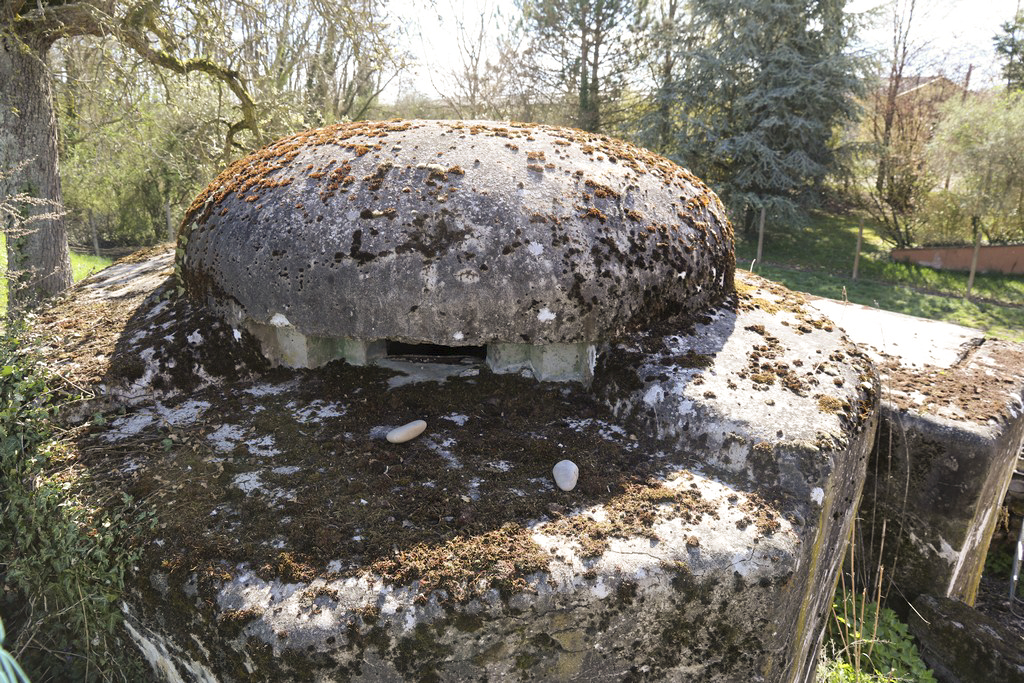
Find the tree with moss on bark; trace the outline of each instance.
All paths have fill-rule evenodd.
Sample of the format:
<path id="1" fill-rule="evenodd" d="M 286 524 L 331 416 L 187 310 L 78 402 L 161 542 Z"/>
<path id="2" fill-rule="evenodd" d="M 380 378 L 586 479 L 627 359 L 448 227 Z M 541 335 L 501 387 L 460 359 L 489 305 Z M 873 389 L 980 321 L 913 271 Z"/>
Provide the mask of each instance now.
<path id="1" fill-rule="evenodd" d="M 269 140 L 298 130 L 379 115 L 378 94 L 404 68 L 408 58 L 400 48 L 403 25 L 387 15 L 384 0 L 267 0 L 259 3 L 228 2 L 202 5 L 166 2 L 167 22 L 175 26 L 177 53 L 198 55 L 236 70 L 245 83 L 256 108 L 260 137 L 234 125 L 240 121 L 237 100 L 223 81 L 201 75 L 175 73 L 139 57 L 117 37 L 72 36 L 58 42 L 51 51 L 53 88 L 60 128 L 59 149 L 66 228 L 72 245 L 127 249 L 174 238 L 174 230 L 194 196 L 229 162 Z"/>
<path id="2" fill-rule="evenodd" d="M 65 289 L 72 282 L 59 172 L 57 129 L 50 78 L 49 54 L 56 41 L 75 36 L 112 36 L 127 48 L 157 67 L 181 74 L 200 72 L 227 85 L 236 99 L 237 119 L 227 124 L 227 136 L 234 138 L 246 131 L 256 139 L 260 133 L 256 106 L 240 73 L 203 54 L 183 54 L 178 47 L 184 43 L 176 34 L 174 22 L 167 21 L 162 4 L 157 0 L 136 3 L 113 0 L 0 0 L 0 90 L 0 197 L 26 197 L 15 214 L 6 214 L 3 227 L 7 236 L 9 311 Z"/>

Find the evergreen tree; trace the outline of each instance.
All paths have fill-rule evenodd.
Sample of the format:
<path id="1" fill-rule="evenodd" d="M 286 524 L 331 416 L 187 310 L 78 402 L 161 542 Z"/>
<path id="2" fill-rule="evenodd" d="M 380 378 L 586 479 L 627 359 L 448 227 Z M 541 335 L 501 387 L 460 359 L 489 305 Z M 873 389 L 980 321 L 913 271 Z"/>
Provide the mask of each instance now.
<path id="1" fill-rule="evenodd" d="M 1006 80 L 1007 90 L 1024 90 L 1024 12 L 1018 12 L 1013 21 L 1003 23 L 1001 27 L 1002 32 L 994 37 L 995 49 L 998 55 L 1006 60 L 1003 69 L 1003 75 Z"/>
<path id="2" fill-rule="evenodd" d="M 749 229 L 758 210 L 763 207 L 772 212 L 788 212 L 811 203 L 824 178 L 839 162 L 831 141 L 836 128 L 857 116 L 855 97 L 861 91 L 860 65 L 848 52 L 853 29 L 851 17 L 843 12 L 844 0 L 692 0 L 692 25 L 699 37 L 699 45 L 684 55 L 685 66 L 678 91 L 683 99 L 686 118 L 680 123 L 677 153 L 681 160 L 717 187 L 735 213 Z"/>
<path id="3" fill-rule="evenodd" d="M 678 75 L 685 66 L 683 55 L 691 47 L 695 37 L 689 26 L 690 15 L 685 10 L 685 0 L 665 0 L 645 5 L 642 20 L 643 38 L 640 58 L 646 78 L 653 86 L 649 96 L 642 104 L 635 120 L 630 122 L 628 134 L 638 143 L 662 154 L 671 154 L 675 148 L 676 125 L 682 114 L 683 99 L 678 91 L 682 84 Z"/>

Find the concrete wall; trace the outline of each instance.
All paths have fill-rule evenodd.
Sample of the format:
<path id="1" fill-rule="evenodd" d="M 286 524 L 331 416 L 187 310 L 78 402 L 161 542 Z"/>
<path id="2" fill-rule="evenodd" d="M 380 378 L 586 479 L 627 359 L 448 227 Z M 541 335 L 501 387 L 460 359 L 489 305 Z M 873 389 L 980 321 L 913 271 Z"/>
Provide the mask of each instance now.
<path id="1" fill-rule="evenodd" d="M 974 247 L 966 246 L 964 247 L 931 247 L 911 249 L 894 249 L 891 253 L 892 260 L 927 266 L 938 269 L 969 271 Z M 1024 274 L 1024 245 L 989 245 L 980 247 L 977 268 L 978 272 L 996 272 L 1008 274 Z"/>

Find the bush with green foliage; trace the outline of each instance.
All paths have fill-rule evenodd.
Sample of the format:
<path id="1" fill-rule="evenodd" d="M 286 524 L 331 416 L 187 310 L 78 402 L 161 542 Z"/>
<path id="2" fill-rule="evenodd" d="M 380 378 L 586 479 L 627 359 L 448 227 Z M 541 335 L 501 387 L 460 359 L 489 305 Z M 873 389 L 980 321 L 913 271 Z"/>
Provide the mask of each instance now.
<path id="1" fill-rule="evenodd" d="M 963 218 L 959 228 L 964 242 L 971 242 L 975 223 L 990 243 L 1021 242 L 1024 238 L 1024 156 L 1020 152 L 1024 144 L 1024 93 L 995 93 L 977 94 L 966 99 L 954 98 L 947 102 L 928 148 L 928 162 L 938 177 L 949 177 L 949 200 L 958 206 Z"/>
<path id="2" fill-rule="evenodd" d="M 0 605 L 14 637 L 9 646 L 35 682 L 132 680 L 138 672 L 137 661 L 131 659 L 132 648 L 126 647 L 119 604 L 126 576 L 140 555 L 138 537 L 152 529 L 152 513 L 143 511 L 126 495 L 116 504 L 102 509 L 89 503 L 87 483 L 81 469 L 74 467 L 73 450 L 56 423 L 57 411 L 73 397 L 53 384 L 41 362 L 25 348 L 22 335 L 10 333 L 0 339 L 0 584 L 3 588 Z"/>
<path id="3" fill-rule="evenodd" d="M 958 246 L 972 243 L 970 215 L 966 212 L 958 197 L 947 190 L 935 190 L 923 198 L 920 214 L 915 221 L 914 233 L 920 246 Z"/>
<path id="4" fill-rule="evenodd" d="M 919 683 L 935 683 L 936 679 L 921 658 L 905 623 L 889 608 L 880 608 L 877 603 L 839 588 L 834 597 L 823 658 L 818 670 L 818 681 L 822 683 L 893 683 L 900 681 Z"/>

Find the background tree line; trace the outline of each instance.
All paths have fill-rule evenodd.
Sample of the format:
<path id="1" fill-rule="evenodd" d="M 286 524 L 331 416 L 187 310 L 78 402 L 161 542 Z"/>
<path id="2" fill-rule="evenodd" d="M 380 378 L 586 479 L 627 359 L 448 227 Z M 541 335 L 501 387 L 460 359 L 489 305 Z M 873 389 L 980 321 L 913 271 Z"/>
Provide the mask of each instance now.
<path id="1" fill-rule="evenodd" d="M 1024 83 L 1024 19 L 1018 15 L 994 30 L 993 57 L 1004 65 L 1005 87 L 970 92 L 955 60 L 936 65 L 922 58 L 915 37 L 915 0 L 896 0 L 877 17 L 851 15 L 844 0 L 530 0 L 488 4 L 436 0 L 426 11 L 444 11 L 455 20 L 450 37 L 457 59 L 430 75 L 438 97 L 407 90 L 385 103 L 380 93 L 412 68 L 410 17 L 398 16 L 385 0 L 210 0 L 0 0 L 0 185 L 10 267 L 31 273 L 19 284 L 53 292 L 67 285 L 60 249 L 44 251 L 13 228 L 28 225 L 44 246 L 69 240 L 80 249 L 127 248 L 169 239 L 190 200 L 226 163 L 290 131 L 348 120 L 400 117 L 513 119 L 565 125 L 631 139 L 688 167 L 722 194 L 738 229 L 751 231 L 762 208 L 776 225 L 818 205 L 860 207 L 872 213 L 893 245 L 965 241 L 976 228 L 990 241 L 1024 240 L 1024 184 L 1018 171 L 1024 134 L 1024 105 L 1018 93 Z M 866 20 L 892 24 L 892 43 L 883 53 L 864 54 L 857 49 L 856 32 Z"/>

